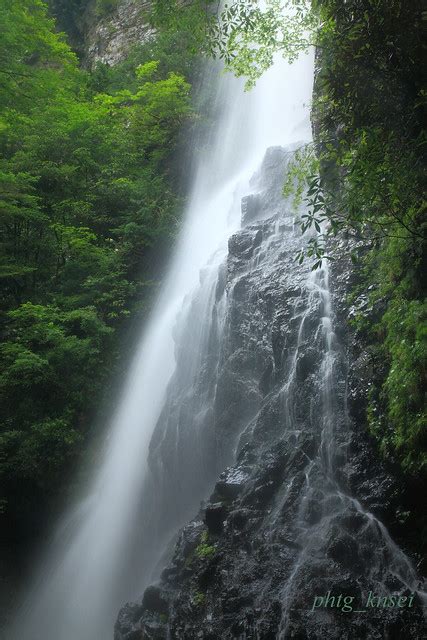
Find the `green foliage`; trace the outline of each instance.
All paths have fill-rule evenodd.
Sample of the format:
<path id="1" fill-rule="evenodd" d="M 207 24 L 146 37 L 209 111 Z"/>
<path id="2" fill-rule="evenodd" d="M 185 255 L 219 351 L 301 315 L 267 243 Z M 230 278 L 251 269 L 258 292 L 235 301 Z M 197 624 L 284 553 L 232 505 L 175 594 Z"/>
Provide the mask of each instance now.
<path id="1" fill-rule="evenodd" d="M 60 34 L 55 33 L 54 22 L 48 17 L 46 6 L 41 0 L 10 0 L 0 3 L 0 23 L 2 27 L 2 35 L 0 43 L 0 110 L 7 109 L 17 112 L 22 104 L 35 107 L 47 98 L 52 98 L 56 90 L 60 90 L 60 85 L 57 81 L 59 67 L 64 78 L 69 77 L 76 69 L 76 59 Z M 0 130 L 7 125 L 1 117 L 0 122 Z"/>
<path id="2" fill-rule="evenodd" d="M 215 554 L 216 550 L 214 546 L 208 543 L 208 536 L 207 532 L 204 532 L 201 537 L 201 542 L 197 547 L 195 551 L 198 558 L 202 560 L 206 560 L 211 558 Z"/>
<path id="3" fill-rule="evenodd" d="M 14 492 L 26 485 L 32 493 L 37 489 L 49 495 L 61 480 L 68 464 L 74 462 L 84 439 L 80 427 L 87 414 L 94 410 L 100 382 L 107 372 L 106 352 L 111 343 L 112 330 L 101 321 L 94 308 L 81 308 L 65 312 L 56 307 L 37 305 L 27 302 L 7 314 L 9 320 L 6 325 L 4 341 L 0 348 L 0 400 L 2 408 L 2 430 L 0 434 L 0 471 L 7 497 L 18 499 Z"/>
<path id="4" fill-rule="evenodd" d="M 293 155 L 293 159 L 287 167 L 283 191 L 284 197 L 288 198 L 292 197 L 292 202 L 293 206 L 296 210 L 300 207 L 304 200 L 304 196 L 306 195 L 307 185 L 313 179 L 318 178 L 319 168 L 319 161 L 313 143 L 307 143 L 296 149 Z"/>
<path id="5" fill-rule="evenodd" d="M 246 76 L 246 89 L 251 88 L 259 78 L 272 65 L 276 53 L 293 62 L 301 52 L 307 52 L 316 34 L 317 15 L 311 11 L 309 0 L 266 0 L 263 7 L 257 0 L 235 0 L 225 3 L 220 9 L 220 4 L 212 0 L 196 0 L 183 4 L 175 0 L 157 0 L 152 11 L 152 20 L 154 25 L 166 25 L 170 29 L 182 29 L 186 26 L 190 34 L 188 42 L 191 50 L 200 51 L 206 55 L 217 57 L 224 60 L 226 69 L 238 76 Z"/>
<path id="6" fill-rule="evenodd" d="M 315 256 L 317 268 L 322 265 L 322 259 L 333 259 L 325 253 L 329 236 L 336 236 L 339 231 L 351 231 L 372 243 L 380 243 L 388 238 L 414 238 L 424 241 L 427 226 L 425 218 L 426 204 L 423 195 L 423 160 L 420 151 L 423 146 L 423 133 L 415 140 L 399 140 L 394 132 L 385 132 L 378 127 L 356 132 L 357 144 L 352 140 L 341 138 L 339 145 L 326 144 L 317 156 L 311 143 L 298 151 L 286 179 L 283 193 L 287 196 L 292 195 L 297 209 L 303 200 L 306 210 L 300 217 L 301 229 L 303 233 L 310 229 L 317 231 L 317 236 L 309 240 L 308 249 L 300 251 L 296 258 L 301 262 L 305 257 Z M 339 177 L 331 174 L 331 167 L 339 167 Z"/>
<path id="7" fill-rule="evenodd" d="M 211 34 L 212 42 L 212 51 L 225 60 L 226 68 L 239 76 L 247 77 L 246 88 L 252 87 L 263 73 L 272 66 L 276 54 L 280 54 L 290 62 L 295 61 L 302 52 L 307 52 L 313 42 L 317 21 L 316 16 L 311 10 L 310 3 L 306 0 L 267 0 L 263 7 L 255 0 L 239 0 L 225 5 L 219 20 L 214 23 Z"/>
<path id="8" fill-rule="evenodd" d="M 390 438 L 390 445 L 402 459 L 404 467 L 410 471 L 427 470 L 427 422 L 426 399 L 427 327 L 427 304 L 417 300 L 408 301 L 393 298 L 383 319 L 383 323 L 386 329 L 386 347 L 390 355 L 390 366 L 383 390 L 388 402 L 389 436 L 385 438 L 384 443 Z"/>
<path id="9" fill-rule="evenodd" d="M 0 474 L 4 495 L 1 502 L 9 518 L 22 514 L 35 496 L 41 505 L 63 487 L 68 471 L 81 453 L 103 388 L 117 360 L 117 336 L 145 289 L 151 288 L 153 273 L 148 268 L 151 256 L 173 239 L 181 206 L 171 169 L 181 126 L 190 116 L 190 86 L 181 74 L 167 64 L 172 60 L 157 47 L 159 61 L 151 58 L 152 49 L 144 49 L 115 71 L 106 68 L 102 81 L 77 67 L 76 59 L 39 0 L 2 3 L 0 13 L 4 36 L 0 45 L 0 256 L 0 329 L 3 341 L 0 351 L 0 399 L 3 422 L 0 432 Z"/>
<path id="10" fill-rule="evenodd" d="M 380 249 L 371 250 L 362 262 L 362 276 L 353 296 L 357 302 L 358 295 L 364 295 L 369 313 L 359 313 L 353 322 L 355 326 L 364 336 L 370 347 L 377 371 L 376 384 L 371 388 L 368 412 L 369 426 L 372 434 L 378 439 L 383 456 L 399 461 L 405 471 L 414 474 L 426 471 L 427 432 L 425 426 L 427 422 L 425 395 L 426 385 L 427 339 L 426 331 L 427 307 L 422 279 L 424 250 L 414 238 L 403 239 L 394 237 L 385 241 Z M 371 321 L 376 309 L 387 309 L 376 315 L 376 322 Z M 371 283 L 366 297 L 366 282 Z"/>

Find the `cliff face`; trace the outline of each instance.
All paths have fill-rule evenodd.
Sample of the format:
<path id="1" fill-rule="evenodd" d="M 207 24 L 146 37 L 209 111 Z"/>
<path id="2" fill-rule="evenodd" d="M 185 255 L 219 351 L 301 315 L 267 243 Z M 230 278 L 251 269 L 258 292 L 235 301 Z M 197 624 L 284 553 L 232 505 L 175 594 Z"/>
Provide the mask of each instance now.
<path id="1" fill-rule="evenodd" d="M 62 0 L 50 0 L 51 10 L 57 21 L 59 29 L 67 32 L 70 42 L 80 56 L 83 66 L 92 68 L 99 62 L 113 66 L 124 59 L 133 45 L 144 43 L 153 37 L 154 31 L 149 24 L 148 15 L 151 8 L 151 0 L 76 0 L 72 3 Z"/>
<path id="2" fill-rule="evenodd" d="M 385 516 L 386 523 L 397 539 L 414 553 L 422 574 L 426 572 L 426 538 L 418 533 L 425 530 L 425 474 L 402 468 L 401 460 L 384 446 L 383 433 L 373 431 L 371 423 L 374 409 L 376 419 L 380 419 L 386 432 L 392 434 L 395 427 L 387 416 L 384 384 L 391 367 L 390 355 L 384 345 L 387 341 L 387 331 L 383 321 L 384 315 L 393 303 L 393 297 L 398 290 L 398 281 L 404 271 L 397 275 L 400 265 L 391 248 L 389 256 L 385 255 L 386 236 L 379 244 L 375 226 L 366 224 L 363 230 L 348 229 L 340 232 L 337 238 L 328 238 L 328 253 L 335 259 L 330 262 L 331 283 L 334 305 L 349 363 L 347 404 L 360 440 L 368 444 L 375 459 L 381 460 L 387 471 L 394 479 L 393 504 Z M 325 191 L 331 193 L 341 208 L 347 168 L 341 166 L 333 151 L 348 143 L 349 129 L 342 120 L 331 114 L 327 105 L 328 97 L 324 76 L 331 76 L 332 62 L 337 54 L 318 49 L 316 53 L 315 78 L 313 94 L 312 127 L 317 156 L 320 158 L 320 175 Z M 422 258 L 417 265 L 419 249 L 415 250 L 409 243 L 406 249 L 409 258 L 405 266 L 411 287 L 416 288 L 417 271 L 423 263 Z M 408 344 L 407 349 L 413 348 L 413 341 L 402 335 L 398 337 Z M 349 72 L 353 71 L 352 66 L 358 64 L 358 60 L 348 63 Z M 391 265 L 388 273 L 384 266 L 388 259 Z M 415 409 L 411 407 L 411 418 L 415 421 Z M 372 202 L 366 201 L 366 209 L 372 208 Z M 387 286 L 389 281 L 394 281 L 394 289 Z M 420 441 L 419 451 L 424 450 Z M 362 99 L 360 109 L 365 106 Z M 376 169 L 373 164 L 368 170 Z M 415 377 L 419 372 L 415 369 Z"/>
<path id="3" fill-rule="evenodd" d="M 154 32 L 148 23 L 147 14 L 151 5 L 150 1 L 132 0 L 119 0 L 113 8 L 103 14 L 98 14 L 94 2 L 90 3 L 79 19 L 80 27 L 83 37 L 83 61 L 85 65 L 92 67 L 98 62 L 113 65 L 123 60 L 131 47 L 136 44 L 145 42 L 152 37 Z"/>
<path id="4" fill-rule="evenodd" d="M 203 438 L 202 424 L 207 424 L 208 446 L 203 455 L 218 466 L 228 465 L 218 478 L 213 493 L 194 520 L 181 530 L 172 558 L 155 586 L 147 588 L 141 604 L 129 604 L 121 611 L 116 625 L 115 640 L 222 638 L 396 639 L 406 634 L 422 640 L 422 616 L 415 590 L 419 582 L 408 559 L 391 539 L 382 522 L 395 510 L 396 483 L 382 467 L 360 421 L 369 381 L 369 365 L 363 355 L 349 365 L 354 339 L 345 322 L 349 311 L 344 302 L 354 274 L 348 251 L 354 240 L 337 239 L 341 259 L 329 275 L 326 269 L 310 274 L 307 264 L 295 264 L 295 254 L 305 241 L 280 195 L 284 168 L 288 157 L 283 149 L 270 149 L 254 185 L 257 194 L 243 200 L 243 229 L 230 238 L 228 258 L 218 277 L 214 312 L 222 321 L 215 324 L 215 340 L 206 340 L 207 348 L 220 345 L 216 361 L 214 385 L 207 375 L 204 357 L 192 395 L 203 397 L 206 382 L 213 391 L 211 406 L 191 423 L 184 403 L 170 421 L 163 418 L 151 452 L 152 466 L 166 470 L 167 485 L 172 488 L 182 472 L 190 481 L 191 465 L 184 466 L 197 442 L 194 429 Z M 370 592 L 384 600 L 367 613 L 355 613 L 365 607 Z M 399 594 L 411 601 L 411 609 L 387 606 Z M 177 483 L 170 505 L 180 499 Z M 336 599 L 326 605 L 327 592 Z M 182 353 L 175 374 L 180 376 Z M 343 611 L 343 597 L 349 605 Z"/>

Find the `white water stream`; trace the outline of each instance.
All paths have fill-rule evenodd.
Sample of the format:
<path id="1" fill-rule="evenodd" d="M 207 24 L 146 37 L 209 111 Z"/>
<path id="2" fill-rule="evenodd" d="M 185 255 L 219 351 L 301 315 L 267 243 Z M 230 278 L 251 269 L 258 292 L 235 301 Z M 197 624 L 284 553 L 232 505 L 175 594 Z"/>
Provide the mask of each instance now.
<path id="1" fill-rule="evenodd" d="M 301 57 L 292 67 L 280 60 L 261 80 L 253 91 L 244 94 L 242 82 L 219 73 L 215 75 L 216 96 L 222 115 L 218 122 L 211 143 L 198 164 L 181 233 L 168 275 L 150 320 L 135 348 L 135 355 L 121 393 L 115 414 L 106 430 L 108 436 L 103 461 L 77 507 L 65 516 L 42 562 L 8 639 L 21 640 L 108 640 L 112 638 L 114 621 L 121 605 L 138 594 L 129 592 L 127 577 L 122 564 L 127 549 L 136 511 L 145 508 L 140 503 L 140 491 L 146 472 L 149 442 L 164 402 L 167 386 L 175 366 L 173 332 L 177 317 L 185 300 L 198 285 L 200 271 L 209 263 L 219 263 L 225 252 L 228 237 L 240 224 L 240 197 L 249 191 L 248 182 L 260 163 L 267 147 L 311 139 L 309 112 L 313 79 L 313 54 Z"/>

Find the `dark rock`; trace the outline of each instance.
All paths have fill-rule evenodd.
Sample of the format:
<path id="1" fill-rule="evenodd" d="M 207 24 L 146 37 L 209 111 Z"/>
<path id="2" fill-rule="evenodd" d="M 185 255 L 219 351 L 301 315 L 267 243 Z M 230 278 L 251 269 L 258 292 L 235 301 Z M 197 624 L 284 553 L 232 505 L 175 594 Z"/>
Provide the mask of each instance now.
<path id="1" fill-rule="evenodd" d="M 136 629 L 135 626 L 139 627 L 138 623 L 143 613 L 143 609 L 141 606 L 134 603 L 128 603 L 120 610 L 115 627 L 115 634 L 114 636 L 115 640 L 134 640 L 141 637 L 141 633 L 140 628 Z"/>
<path id="2" fill-rule="evenodd" d="M 230 257 L 247 259 L 252 257 L 256 248 L 262 243 L 262 229 L 252 230 L 237 233 L 230 237 L 228 244 Z"/>
<path id="3" fill-rule="evenodd" d="M 215 503 L 210 505 L 206 508 L 205 515 L 205 522 L 207 526 L 209 531 L 215 534 L 221 533 L 226 516 L 227 512 L 225 505 L 222 503 Z"/>
<path id="4" fill-rule="evenodd" d="M 168 604 L 161 589 L 157 586 L 149 586 L 145 591 L 143 597 L 142 604 L 142 608 L 148 611 L 160 614 L 168 614 Z"/>
<path id="5" fill-rule="evenodd" d="M 215 488 L 214 495 L 218 495 L 226 500 L 233 500 L 240 494 L 244 487 L 247 475 L 242 468 L 237 468 L 233 469 L 229 469 L 221 474 L 219 482 L 216 483 Z"/>

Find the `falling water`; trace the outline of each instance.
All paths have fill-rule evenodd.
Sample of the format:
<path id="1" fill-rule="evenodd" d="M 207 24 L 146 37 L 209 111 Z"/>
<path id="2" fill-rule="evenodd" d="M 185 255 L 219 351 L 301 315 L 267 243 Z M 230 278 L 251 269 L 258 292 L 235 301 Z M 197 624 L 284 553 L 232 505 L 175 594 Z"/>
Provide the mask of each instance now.
<path id="1" fill-rule="evenodd" d="M 203 327 L 204 317 L 212 307 L 213 283 L 226 251 L 227 239 L 240 225 L 240 198 L 247 193 L 249 180 L 269 145 L 287 144 L 311 137 L 308 108 L 311 96 L 313 73 L 313 57 L 311 53 L 290 66 L 278 61 L 250 93 L 244 93 L 242 82 L 216 73 L 216 97 L 222 114 L 205 154 L 199 160 L 180 238 L 165 282 L 149 323 L 141 337 L 115 413 L 111 420 L 103 461 L 77 507 L 68 513 L 59 527 L 9 637 L 19 640 L 98 640 L 111 638 L 114 621 L 121 604 L 141 591 L 144 583 L 134 584 L 127 570 L 128 558 L 138 556 L 133 534 L 136 513 L 141 521 L 149 515 L 141 501 L 146 474 L 149 443 L 165 402 L 168 383 L 175 369 L 176 320 L 183 315 L 202 277 L 199 324 L 193 328 L 195 349 L 204 339 Z M 151 542 L 153 564 L 163 550 Z"/>

